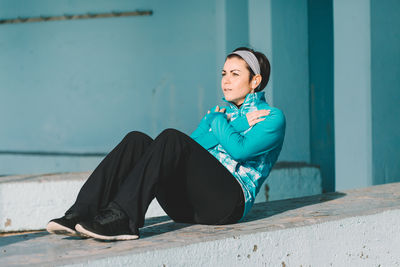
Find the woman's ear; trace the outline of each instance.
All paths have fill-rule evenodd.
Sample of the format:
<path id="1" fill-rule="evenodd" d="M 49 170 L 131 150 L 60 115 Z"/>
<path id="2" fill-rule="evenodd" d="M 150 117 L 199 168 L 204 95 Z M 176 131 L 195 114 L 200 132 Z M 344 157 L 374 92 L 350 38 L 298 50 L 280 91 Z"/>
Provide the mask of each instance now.
<path id="1" fill-rule="evenodd" d="M 251 88 L 254 89 L 255 89 L 260 85 L 262 78 L 263 77 L 259 74 L 258 74 L 254 76 L 252 80 Z"/>

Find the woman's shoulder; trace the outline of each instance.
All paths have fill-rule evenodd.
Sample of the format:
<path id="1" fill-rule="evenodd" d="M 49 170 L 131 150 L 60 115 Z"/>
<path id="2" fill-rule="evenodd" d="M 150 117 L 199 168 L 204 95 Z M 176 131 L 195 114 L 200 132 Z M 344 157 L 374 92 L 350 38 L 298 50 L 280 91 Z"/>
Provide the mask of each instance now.
<path id="1" fill-rule="evenodd" d="M 270 114 L 275 116 L 284 118 L 285 117 L 283 111 L 276 107 L 271 106 L 266 102 L 262 102 L 257 105 L 257 110 L 261 110 L 263 109 L 270 110 Z"/>
<path id="2" fill-rule="evenodd" d="M 270 113 L 271 114 L 276 115 L 274 116 L 281 117 L 283 120 L 285 117 L 283 111 L 278 108 L 274 107 L 269 106 L 271 107 L 267 108 L 271 110 Z"/>
<path id="3" fill-rule="evenodd" d="M 284 126 L 286 122 L 286 119 L 284 114 L 283 111 L 276 107 L 270 106 L 266 103 L 261 103 L 261 104 L 256 106 L 258 110 L 263 109 L 270 110 L 270 112 L 268 116 L 266 116 L 266 122 L 271 123 L 275 123 L 276 125 L 280 125 Z"/>

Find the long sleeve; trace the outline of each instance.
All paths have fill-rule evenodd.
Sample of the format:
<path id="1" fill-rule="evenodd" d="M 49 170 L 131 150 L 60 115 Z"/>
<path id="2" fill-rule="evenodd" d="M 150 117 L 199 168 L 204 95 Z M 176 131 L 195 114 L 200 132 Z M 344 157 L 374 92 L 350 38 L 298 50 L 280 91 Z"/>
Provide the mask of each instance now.
<path id="1" fill-rule="evenodd" d="M 195 130 L 190 136 L 191 138 L 196 139 L 205 134 L 209 131 L 210 127 L 206 120 L 206 116 L 204 116 L 201 120 L 198 126 Z"/>
<path id="2" fill-rule="evenodd" d="M 208 149 L 218 145 L 218 141 L 210 130 L 210 123 L 218 112 L 212 112 L 208 114 L 207 114 L 203 117 L 195 131 L 189 136 L 206 149 Z M 211 109 L 211 110 L 215 110 L 215 107 Z"/>
<path id="3" fill-rule="evenodd" d="M 240 161 L 244 161 L 248 159 L 259 155 L 265 153 L 281 144 L 283 141 L 285 130 L 285 118 L 282 112 L 278 109 L 272 108 L 270 114 L 264 118 L 266 119 L 258 123 L 252 127 L 249 131 L 244 134 L 236 131 L 227 121 L 225 116 L 216 116 L 210 123 L 212 131 L 217 140 L 233 159 Z"/>
<path id="4" fill-rule="evenodd" d="M 243 115 L 234 120 L 229 123 L 234 129 L 237 132 L 242 132 L 246 130 L 250 127 L 248 123 L 247 117 L 244 115 Z"/>

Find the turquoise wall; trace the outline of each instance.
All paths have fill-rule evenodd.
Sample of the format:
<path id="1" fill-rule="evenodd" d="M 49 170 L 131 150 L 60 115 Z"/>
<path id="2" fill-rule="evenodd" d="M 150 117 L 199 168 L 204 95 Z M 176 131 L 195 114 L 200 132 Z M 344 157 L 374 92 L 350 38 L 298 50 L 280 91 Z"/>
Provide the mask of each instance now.
<path id="1" fill-rule="evenodd" d="M 283 0 L 279 1 L 265 0 L 249 0 L 249 37 L 250 45 L 256 49 L 265 53 L 269 59 L 271 64 L 271 75 L 269 83 L 265 90 L 267 101 L 271 104 L 283 110 L 285 114 L 287 122 L 285 141 L 279 159 L 281 161 L 293 161 L 310 163 L 310 121 L 309 110 L 310 106 L 309 97 L 310 92 L 309 87 L 309 66 L 308 43 L 308 23 L 307 8 L 308 4 L 306 0 L 298 1 Z"/>
<path id="2" fill-rule="evenodd" d="M 280 160 L 291 161 L 300 161 L 310 163 L 310 132 L 309 101 L 308 36 L 307 9 L 307 0 L 296 1 L 283 0 L 281 1 L 271 1 L 272 48 L 273 52 L 273 64 L 271 72 L 273 79 L 273 104 L 278 107 L 284 110 L 287 121 L 285 140 Z"/>
<path id="3" fill-rule="evenodd" d="M 311 162 L 320 166 L 322 177 L 322 188 L 326 191 L 334 191 L 335 187 L 335 183 L 334 160 L 335 156 L 334 145 L 334 127 L 333 88 L 333 11 L 332 0 L 308 0 L 308 20 L 309 62 L 310 96 L 310 144 Z"/>
<path id="4" fill-rule="evenodd" d="M 272 68 L 270 82 L 266 89 L 267 101 L 285 112 L 287 120 L 287 128 L 284 146 L 279 160 L 311 163 L 321 166 L 324 191 L 340 190 L 400 180 L 400 126 L 396 122 L 400 116 L 400 67 L 399 1 L 393 0 L 334 0 L 248 0 L 164 1 L 160 0 L 116 1 L 82 1 L 74 0 L 52 1 L 4 1 L 0 2 L 0 19 L 20 17 L 52 16 L 119 11 L 152 10 L 153 16 L 112 18 L 0 25 L 0 174 L 91 170 L 114 145 L 130 130 L 140 130 L 154 137 L 162 130 L 171 126 L 190 134 L 209 107 L 221 102 L 220 75 L 226 54 L 238 46 L 250 46 L 265 53 L 271 61 Z"/>
<path id="5" fill-rule="evenodd" d="M 335 70 L 334 68 L 335 82 L 334 92 L 335 96 L 335 131 L 336 189 L 350 189 L 391 182 L 400 181 L 400 127 L 398 122 L 400 115 L 400 74 L 399 70 L 400 62 L 400 19 L 398 15 L 400 10 L 400 3 L 396 1 L 364 1 L 360 0 L 346 1 L 334 1 Z"/>
<path id="6" fill-rule="evenodd" d="M 400 181 L 400 1 L 394 0 L 371 0 L 371 79 L 372 93 L 371 97 L 372 111 L 372 137 L 373 143 L 372 147 L 373 167 L 373 184 L 379 184 Z"/>
<path id="7" fill-rule="evenodd" d="M 221 102 L 220 75 L 226 53 L 236 47 L 248 45 L 248 22 L 247 1 L 139 1 L 42 1 L 0 1 L 0 18 L 51 16 L 119 11 L 152 10 L 154 15 L 145 17 L 131 17 L 0 25 L 0 90 L 2 96 L 0 100 L 0 123 L 5 126 L 0 129 L 0 174 L 51 172 L 60 171 L 80 171 L 93 169 L 102 158 L 101 154 L 107 153 L 128 132 L 134 130 L 142 131 L 154 137 L 162 130 L 169 127 L 177 128 L 189 134 L 194 130 L 200 119 L 211 106 Z M 61 153 L 56 157 L 52 152 Z"/>
<path id="8" fill-rule="evenodd" d="M 264 53 L 268 58 L 270 62 L 271 68 L 271 73 L 270 78 L 268 84 L 264 90 L 268 104 L 273 104 L 273 87 L 274 75 L 275 73 L 272 42 L 273 36 L 271 9 L 271 0 L 250 0 L 248 6 L 249 16 L 249 41 L 251 46 Z"/>
<path id="9" fill-rule="evenodd" d="M 109 151 L 129 130 L 140 130 L 154 137 L 165 127 L 174 127 L 190 133 L 208 108 L 216 103 L 220 89 L 216 85 L 216 7 L 213 1 L 181 1 L 178 6 L 162 0 L 156 1 L 83 1 L 31 1 L 1 1 L 0 18 L 10 18 L 20 16 L 59 15 L 70 13 L 125 11 L 140 9 L 153 9 L 153 15 L 146 17 L 131 17 L 0 25 L 0 115 L 0 150 L 5 151 L 46 151 L 92 153 Z M 54 171 L 58 168 L 44 159 L 43 166 L 31 165 L 28 159 L 20 161 L 16 156 L 1 154 L 0 173 L 24 172 L 32 167 L 33 171 Z M 90 169 L 94 165 L 90 164 L 86 168 Z"/>
<path id="10" fill-rule="evenodd" d="M 245 46 L 249 46 L 249 23 L 248 0 L 224 0 L 225 4 L 226 28 L 226 51 L 230 52 L 239 47 Z"/>
<path id="11" fill-rule="evenodd" d="M 371 41 L 370 28 L 370 6 L 369 1 L 361 0 L 335 0 L 333 4 L 334 20 L 334 89 L 335 131 L 335 161 L 336 189 L 342 190 L 351 188 L 366 187 L 372 185 L 372 167 L 371 118 L 371 54 L 370 45 Z"/>

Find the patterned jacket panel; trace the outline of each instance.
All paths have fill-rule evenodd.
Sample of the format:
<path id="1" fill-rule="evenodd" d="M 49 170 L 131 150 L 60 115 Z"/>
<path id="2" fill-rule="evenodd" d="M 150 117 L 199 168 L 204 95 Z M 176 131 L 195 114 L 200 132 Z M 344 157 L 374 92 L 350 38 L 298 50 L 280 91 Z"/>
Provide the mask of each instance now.
<path id="1" fill-rule="evenodd" d="M 202 120 L 199 126 L 191 136 L 195 140 L 205 148 L 227 168 L 239 182 L 243 190 L 245 199 L 245 209 L 242 218 L 249 212 L 254 203 L 256 196 L 278 157 L 282 147 L 285 130 L 285 119 L 283 114 L 279 109 L 269 106 L 265 100 L 264 91 L 252 94 L 248 94 L 243 104 L 239 109 L 233 104 L 228 101 L 228 106 L 225 114 L 220 112 L 212 112 L 206 115 Z M 247 120 L 246 114 L 253 111 L 261 109 L 271 109 L 270 113 L 264 120 L 250 127 Z"/>

